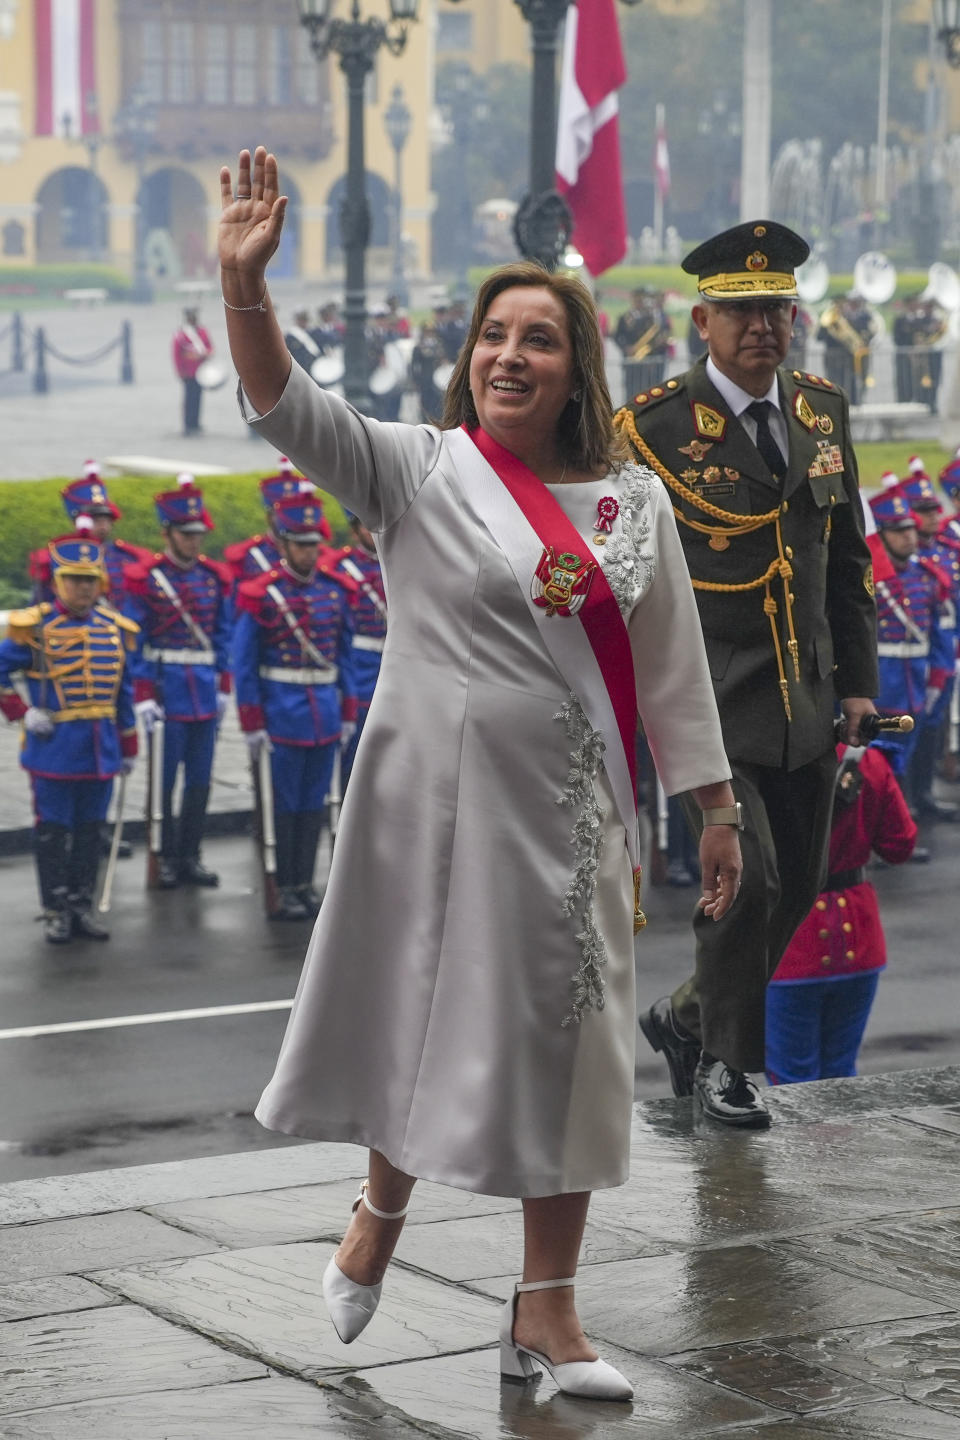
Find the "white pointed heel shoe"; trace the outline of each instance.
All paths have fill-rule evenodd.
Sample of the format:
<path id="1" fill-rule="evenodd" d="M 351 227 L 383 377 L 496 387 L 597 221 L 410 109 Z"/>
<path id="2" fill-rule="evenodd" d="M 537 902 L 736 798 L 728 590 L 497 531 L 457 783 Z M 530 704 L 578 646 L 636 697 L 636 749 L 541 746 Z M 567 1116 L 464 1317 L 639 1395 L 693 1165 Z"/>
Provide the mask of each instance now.
<path id="1" fill-rule="evenodd" d="M 342 1343 L 349 1344 L 358 1337 L 372 1319 L 379 1303 L 382 1291 L 382 1281 L 374 1285 L 366 1286 L 353 1281 L 345 1275 L 332 1257 L 325 1270 L 322 1279 L 322 1291 L 332 1323 Z M 374 1216 L 384 1220 L 401 1220 L 407 1214 L 408 1206 L 398 1212 L 385 1212 L 374 1206 L 367 1196 L 368 1181 L 364 1180 L 360 1193 L 352 1207 L 353 1214 L 362 1203 Z"/>
<path id="2" fill-rule="evenodd" d="M 587 1398 L 623 1401 L 633 1398 L 633 1388 L 627 1379 L 611 1365 L 600 1359 L 555 1364 L 545 1355 L 516 1343 L 513 1338 L 517 1296 L 524 1292 L 573 1286 L 573 1278 L 516 1284 L 514 1294 L 507 1302 L 502 1314 L 499 1339 L 502 1377 L 525 1383 L 540 1374 L 539 1367 L 547 1370 L 561 1391 L 567 1394 Z"/>

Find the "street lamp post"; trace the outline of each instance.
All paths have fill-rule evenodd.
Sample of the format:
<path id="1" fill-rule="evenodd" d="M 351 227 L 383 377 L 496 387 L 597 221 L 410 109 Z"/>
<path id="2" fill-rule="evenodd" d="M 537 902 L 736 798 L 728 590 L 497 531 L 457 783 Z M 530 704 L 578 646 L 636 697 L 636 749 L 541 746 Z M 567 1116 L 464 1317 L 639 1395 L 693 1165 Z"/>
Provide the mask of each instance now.
<path id="1" fill-rule="evenodd" d="M 934 23 L 938 38 L 943 45 L 946 57 L 950 66 L 954 68 L 960 68 L 960 0 L 934 0 L 933 8 L 934 14 Z"/>
<path id="2" fill-rule="evenodd" d="M 148 274 L 146 251 L 146 218 L 143 202 L 143 189 L 147 153 L 156 135 L 157 123 L 156 112 L 142 85 L 138 84 L 123 107 L 118 111 L 115 123 L 118 134 L 129 146 L 133 153 L 137 181 L 133 283 L 130 299 L 139 303 L 150 303 L 154 297 L 153 287 Z"/>
<path id="3" fill-rule="evenodd" d="M 531 106 L 530 187 L 517 211 L 514 223 L 515 238 L 522 255 L 537 260 L 551 270 L 556 269 L 567 249 L 572 227 L 572 218 L 567 203 L 555 188 L 555 164 L 557 121 L 556 98 L 556 76 L 559 28 L 566 16 L 570 0 L 515 0 L 531 30 L 533 65 Z M 620 0 L 631 7 L 642 0 Z"/>
<path id="4" fill-rule="evenodd" d="M 341 237 L 346 259 L 344 373 L 344 395 L 359 410 L 370 409 L 365 333 L 366 311 L 366 252 L 369 242 L 371 223 L 365 183 L 364 84 L 379 50 L 384 44 L 395 57 L 403 53 L 407 38 L 407 22 L 416 22 L 419 0 L 390 0 L 390 18 L 386 23 L 378 18 L 361 19 L 359 0 L 352 0 L 350 20 L 330 18 L 334 0 L 299 0 L 301 22 L 308 31 L 311 48 L 317 59 L 325 59 L 332 53 L 337 54 L 348 85 L 348 149 L 347 188 L 340 215 Z"/>
<path id="5" fill-rule="evenodd" d="M 92 219 L 93 232 L 91 250 L 91 260 L 96 264 L 102 257 L 103 206 L 98 167 L 98 153 L 102 138 L 98 121 L 98 101 L 95 91 L 87 91 L 83 103 L 88 125 L 81 137 L 88 154 L 94 201 Z"/>
<path id="6" fill-rule="evenodd" d="M 387 134 L 394 151 L 395 161 L 393 207 L 393 290 L 400 305 L 405 307 L 409 302 L 405 276 L 403 241 L 403 208 L 402 153 L 410 134 L 412 119 L 411 111 L 405 102 L 402 86 L 398 84 L 393 89 L 390 103 L 384 113 L 384 121 Z"/>

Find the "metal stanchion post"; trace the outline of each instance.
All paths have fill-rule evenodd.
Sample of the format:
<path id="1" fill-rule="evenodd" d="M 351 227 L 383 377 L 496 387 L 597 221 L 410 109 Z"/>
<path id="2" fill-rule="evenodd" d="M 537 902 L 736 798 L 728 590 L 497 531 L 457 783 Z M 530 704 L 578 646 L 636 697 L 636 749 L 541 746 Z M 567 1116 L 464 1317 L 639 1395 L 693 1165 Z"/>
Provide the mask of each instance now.
<path id="1" fill-rule="evenodd" d="M 21 312 L 15 312 L 12 321 L 12 356 L 11 369 L 16 372 L 23 372 L 25 368 L 24 348 L 23 320 Z"/>
<path id="2" fill-rule="evenodd" d="M 134 379 L 132 352 L 132 328 L 129 321 L 124 321 L 122 328 L 121 371 L 121 384 L 134 384 Z"/>
<path id="3" fill-rule="evenodd" d="M 44 328 L 39 326 L 36 331 L 35 346 L 35 367 L 33 379 L 33 390 L 37 393 L 46 393 L 49 388 L 45 359 L 45 350 L 46 346 Z"/>

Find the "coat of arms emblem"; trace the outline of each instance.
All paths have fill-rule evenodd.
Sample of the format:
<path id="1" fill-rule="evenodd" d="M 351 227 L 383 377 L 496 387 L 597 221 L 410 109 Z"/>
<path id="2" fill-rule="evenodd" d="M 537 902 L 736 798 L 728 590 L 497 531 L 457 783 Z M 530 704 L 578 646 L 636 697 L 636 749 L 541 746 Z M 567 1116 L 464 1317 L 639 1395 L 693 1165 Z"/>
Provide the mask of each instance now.
<path id="1" fill-rule="evenodd" d="M 576 614 L 586 599 L 597 564 L 593 559 L 585 559 L 574 553 L 565 551 L 558 555 L 552 546 L 544 549 L 531 583 L 531 594 L 534 604 L 546 610 L 548 617 L 556 614 L 567 616 Z"/>

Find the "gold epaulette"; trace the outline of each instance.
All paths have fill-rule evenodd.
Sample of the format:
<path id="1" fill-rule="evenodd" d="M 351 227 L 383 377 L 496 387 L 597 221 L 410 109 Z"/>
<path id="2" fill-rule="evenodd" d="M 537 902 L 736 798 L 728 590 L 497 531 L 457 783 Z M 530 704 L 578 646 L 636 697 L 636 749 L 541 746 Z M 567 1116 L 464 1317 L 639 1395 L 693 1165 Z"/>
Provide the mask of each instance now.
<path id="1" fill-rule="evenodd" d="M 37 627 L 52 610 L 54 606 L 49 602 L 43 602 L 21 610 L 12 611 L 9 616 L 8 623 L 8 636 L 18 644 L 28 644 L 33 637 Z"/>
<path id="2" fill-rule="evenodd" d="M 101 600 L 97 604 L 96 609 L 113 623 L 123 632 L 125 648 L 131 651 L 136 648 L 137 638 L 140 633 L 140 626 L 134 621 L 111 606 L 105 601 Z"/>
<path id="3" fill-rule="evenodd" d="M 792 377 L 797 383 L 832 392 L 839 393 L 836 386 L 828 378 L 809 373 L 792 370 Z"/>

